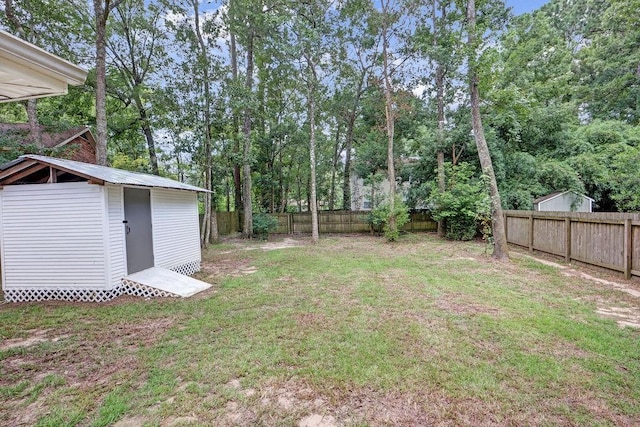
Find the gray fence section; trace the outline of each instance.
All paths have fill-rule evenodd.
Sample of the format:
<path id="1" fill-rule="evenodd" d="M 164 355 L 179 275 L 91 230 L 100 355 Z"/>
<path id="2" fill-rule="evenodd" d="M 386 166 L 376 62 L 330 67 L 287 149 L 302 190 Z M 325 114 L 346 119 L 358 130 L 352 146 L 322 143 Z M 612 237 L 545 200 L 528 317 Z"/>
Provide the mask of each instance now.
<path id="1" fill-rule="evenodd" d="M 620 272 L 627 278 L 640 275 L 640 214 L 612 213 L 541 212 L 533 211 L 505 211 L 507 242 L 528 248 L 530 252 L 539 251 L 563 257 L 567 262 L 575 261 Z"/>

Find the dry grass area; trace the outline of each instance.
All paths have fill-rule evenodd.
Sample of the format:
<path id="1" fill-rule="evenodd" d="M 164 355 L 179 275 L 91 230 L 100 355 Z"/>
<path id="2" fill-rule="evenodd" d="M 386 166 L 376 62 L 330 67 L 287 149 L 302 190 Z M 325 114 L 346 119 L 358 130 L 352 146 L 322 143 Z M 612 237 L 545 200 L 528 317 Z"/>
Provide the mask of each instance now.
<path id="1" fill-rule="evenodd" d="M 215 285 L 210 290 L 185 300 L 143 300 L 127 297 L 105 304 L 40 303 L 0 305 L 0 425 L 175 426 L 202 425 L 231 426 L 311 426 L 516 425 L 640 425 L 640 330 L 632 324 L 640 308 L 639 284 L 538 261 L 516 251 L 511 263 L 493 263 L 482 244 L 442 241 L 431 235 L 408 235 L 393 245 L 371 236 L 325 236 L 316 247 L 303 237 L 277 237 L 269 242 L 230 240 L 206 250 L 199 278 Z"/>

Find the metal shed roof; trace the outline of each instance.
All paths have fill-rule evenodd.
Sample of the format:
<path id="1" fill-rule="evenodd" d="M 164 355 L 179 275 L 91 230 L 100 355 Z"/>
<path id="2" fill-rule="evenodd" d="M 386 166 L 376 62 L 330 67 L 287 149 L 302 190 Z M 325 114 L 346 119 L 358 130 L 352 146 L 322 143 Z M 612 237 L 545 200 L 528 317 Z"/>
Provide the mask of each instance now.
<path id="1" fill-rule="evenodd" d="M 89 178 L 115 184 L 176 189 L 200 192 L 209 192 L 208 190 L 171 179 L 154 175 L 140 173 L 122 170 L 109 167 L 63 159 L 37 155 L 25 155 L 12 162 L 0 167 L 1 170 L 6 170 L 29 159 L 58 169 Z"/>
<path id="2" fill-rule="evenodd" d="M 34 45 L 5 32 L 0 30 L 0 102 L 16 101 L 47 96 L 67 94 L 67 85 L 79 85 L 85 82 L 87 74 L 86 70 L 47 52 Z"/>
<path id="3" fill-rule="evenodd" d="M 565 194 L 567 193 L 571 193 L 579 197 L 582 197 L 594 202 L 595 200 L 585 195 L 576 193 L 576 192 L 569 190 L 565 191 L 557 191 L 544 196 L 542 196 L 534 200 L 533 204 L 541 203 L 545 202 Z"/>

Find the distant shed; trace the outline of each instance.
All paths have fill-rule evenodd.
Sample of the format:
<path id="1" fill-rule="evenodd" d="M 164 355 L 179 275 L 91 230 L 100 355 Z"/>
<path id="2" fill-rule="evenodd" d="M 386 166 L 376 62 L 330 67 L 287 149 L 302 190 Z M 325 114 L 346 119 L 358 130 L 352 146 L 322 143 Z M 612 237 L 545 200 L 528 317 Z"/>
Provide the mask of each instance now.
<path id="1" fill-rule="evenodd" d="M 534 211 L 550 211 L 573 212 L 592 212 L 594 199 L 587 196 L 576 193 L 572 191 L 558 191 L 534 200 Z"/>
<path id="2" fill-rule="evenodd" d="M 120 170 L 91 164 L 42 156 L 27 155 L 0 167 L 0 250 L 3 292 L 6 300 L 12 302 L 54 299 L 92 301 L 105 301 L 124 293 L 154 297 L 154 289 L 130 289 L 123 280 L 127 275 L 154 267 L 159 267 L 188 275 L 200 270 L 201 258 L 199 236 L 197 193 L 207 190 L 166 178 Z"/>

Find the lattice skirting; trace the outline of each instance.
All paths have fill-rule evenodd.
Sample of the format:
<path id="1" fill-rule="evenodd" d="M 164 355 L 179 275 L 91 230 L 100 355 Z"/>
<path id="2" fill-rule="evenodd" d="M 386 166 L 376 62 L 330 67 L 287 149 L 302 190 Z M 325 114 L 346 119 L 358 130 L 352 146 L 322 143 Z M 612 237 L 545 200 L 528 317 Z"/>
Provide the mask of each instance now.
<path id="1" fill-rule="evenodd" d="M 193 261 L 191 262 L 170 268 L 168 269 L 181 274 L 190 276 L 197 272 L 199 272 L 201 268 L 200 261 Z"/>
<path id="2" fill-rule="evenodd" d="M 146 298 L 161 297 L 179 297 L 179 295 L 169 292 L 154 288 L 149 286 L 143 285 L 133 281 L 123 278 L 122 281 L 122 285 L 120 288 L 124 294 L 142 297 Z"/>
<path id="3" fill-rule="evenodd" d="M 6 302 L 35 302 L 47 300 L 56 300 L 89 302 L 105 302 L 113 299 L 123 294 L 147 298 L 162 297 L 178 297 L 178 295 L 140 284 L 123 278 L 121 285 L 111 290 L 75 289 L 4 289 L 4 298 Z M 185 275 L 191 275 L 200 270 L 200 261 L 194 261 L 170 269 L 175 272 Z"/>
<path id="4" fill-rule="evenodd" d="M 121 287 L 110 290 L 76 289 L 16 289 L 4 290 L 4 297 L 6 302 L 37 302 L 47 300 L 79 301 L 84 302 L 106 302 L 122 294 L 123 293 Z"/>

